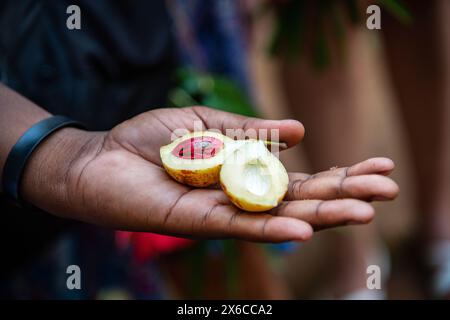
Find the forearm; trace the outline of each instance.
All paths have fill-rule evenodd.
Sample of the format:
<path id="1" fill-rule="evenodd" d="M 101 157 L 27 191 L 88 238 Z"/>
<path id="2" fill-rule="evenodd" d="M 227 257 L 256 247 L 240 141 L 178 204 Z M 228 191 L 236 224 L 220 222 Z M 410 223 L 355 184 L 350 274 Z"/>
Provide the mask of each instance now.
<path id="1" fill-rule="evenodd" d="M 11 149 L 23 133 L 33 125 L 43 119 L 48 118 L 50 114 L 27 99 L 1 84 L 0 85 L 0 114 L 2 115 L 0 118 L 0 175 L 2 175 L 5 162 L 8 155 Z"/>
<path id="2" fill-rule="evenodd" d="M 77 167 L 82 158 L 83 150 L 89 149 L 89 141 L 94 138 L 96 134 L 73 128 L 65 128 L 57 131 L 45 139 L 32 154 L 28 160 L 22 176 L 20 187 L 20 195 L 24 200 L 50 212 L 62 214 L 69 208 L 68 190 L 68 183 L 73 183 L 73 172 Z M 38 122 L 52 115 L 12 90 L 0 84 L 0 112 L 2 116 L 0 120 L 0 173 L 3 174 L 3 170 L 6 160 L 11 149 L 23 133 Z"/>
<path id="3" fill-rule="evenodd" d="M 22 199 L 48 212 L 63 216 L 75 218 L 73 214 L 79 212 L 78 207 L 82 204 L 73 201 L 74 197 L 73 192 L 76 188 L 77 181 L 77 177 L 80 173 L 84 164 L 88 162 L 92 154 L 95 154 L 95 149 L 99 144 L 97 143 L 101 138 L 100 134 L 69 127 L 58 130 L 52 134 L 41 143 L 28 160 L 21 179 L 20 192 Z"/>

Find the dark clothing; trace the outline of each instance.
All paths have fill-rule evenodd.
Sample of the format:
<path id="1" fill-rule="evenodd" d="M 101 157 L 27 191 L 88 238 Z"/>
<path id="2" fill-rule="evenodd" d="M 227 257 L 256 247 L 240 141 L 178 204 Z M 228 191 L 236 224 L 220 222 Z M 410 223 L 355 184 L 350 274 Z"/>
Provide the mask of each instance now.
<path id="1" fill-rule="evenodd" d="M 63 0 L 2 0 L 0 4 L 0 73 L 1 81 L 18 92 L 52 113 L 65 115 L 85 123 L 91 130 L 106 130 L 130 117 L 153 108 L 164 106 L 167 101 L 167 93 L 170 87 L 174 69 L 177 63 L 175 43 L 172 36 L 171 23 L 163 1 L 134 0 L 124 1 L 87 0 L 83 1 Z M 33 214 L 12 207 L 1 198 L 2 231 L 0 235 L 0 251 L 2 255 L 2 272 L 12 268 L 32 254 L 64 226 L 72 223 L 47 215 Z M 66 20 L 71 15 L 66 13 L 67 6 L 77 4 L 81 10 L 81 30 L 68 30 Z"/>
<path id="2" fill-rule="evenodd" d="M 81 121 L 94 130 L 105 130 L 130 117 L 152 108 L 165 105 L 167 91 L 171 83 L 172 71 L 176 63 L 174 42 L 171 33 L 170 21 L 163 1 L 134 0 L 130 1 L 120 1 L 26 0 L 16 1 L 12 0 L 0 3 L 0 69 L 2 81 L 46 109 L 55 114 L 63 114 Z M 65 11 L 70 4 L 78 4 L 81 10 L 81 30 L 69 30 L 66 26 L 66 21 L 69 16 Z"/>

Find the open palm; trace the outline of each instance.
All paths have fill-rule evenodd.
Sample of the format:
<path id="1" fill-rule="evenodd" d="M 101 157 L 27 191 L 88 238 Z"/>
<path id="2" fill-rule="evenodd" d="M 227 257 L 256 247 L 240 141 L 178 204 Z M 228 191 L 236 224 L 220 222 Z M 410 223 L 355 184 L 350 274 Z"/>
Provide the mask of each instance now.
<path id="1" fill-rule="evenodd" d="M 398 194 L 398 187 L 392 180 L 385 176 L 391 172 L 394 166 L 391 160 L 384 158 L 373 158 L 347 168 L 339 168 L 312 175 L 300 173 L 290 173 L 289 189 L 284 202 L 278 207 L 266 213 L 247 213 L 235 207 L 220 189 L 195 189 L 178 183 L 168 176 L 162 166 L 159 154 L 160 147 L 169 143 L 173 131 L 182 128 L 194 131 L 194 121 L 200 121 L 204 129 L 250 129 L 279 129 L 280 140 L 290 147 L 296 144 L 302 139 L 304 132 L 303 126 L 295 120 L 275 121 L 244 117 L 203 107 L 191 107 L 180 109 L 160 109 L 144 113 L 122 123 L 103 136 L 95 153 L 88 156 L 79 170 L 72 194 L 82 206 L 79 215 L 85 221 L 125 230 L 144 231 L 183 236 L 217 238 L 232 237 L 250 240 L 274 242 L 294 240 L 308 240 L 312 235 L 313 231 L 339 225 L 368 223 L 373 217 L 375 211 L 367 201 L 392 199 Z"/>

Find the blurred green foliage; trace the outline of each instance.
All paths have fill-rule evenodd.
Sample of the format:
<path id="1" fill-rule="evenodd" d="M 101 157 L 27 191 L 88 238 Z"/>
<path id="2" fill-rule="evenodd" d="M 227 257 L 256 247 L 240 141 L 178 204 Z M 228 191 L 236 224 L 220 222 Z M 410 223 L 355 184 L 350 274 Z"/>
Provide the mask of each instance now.
<path id="1" fill-rule="evenodd" d="M 196 105 L 202 105 L 229 112 L 250 116 L 256 116 L 255 112 L 244 91 L 233 81 L 225 76 L 201 73 L 189 68 L 178 69 L 176 74 L 177 86 L 169 92 L 169 103 L 176 107 L 180 107 Z"/>
<path id="2" fill-rule="evenodd" d="M 291 61 L 304 55 L 306 47 L 311 48 L 311 55 L 312 63 L 317 70 L 324 70 L 331 62 L 330 39 L 336 42 L 338 50 L 338 59 L 344 59 L 345 38 L 345 28 L 348 23 L 355 25 L 363 21 L 362 12 L 357 0 L 317 0 L 312 7 L 312 2 L 307 0 L 289 0 L 280 2 L 269 2 L 269 9 L 274 12 L 276 20 L 274 29 L 269 42 L 268 52 L 272 55 L 282 55 Z M 412 16 L 410 12 L 401 0 L 379 0 L 374 4 L 378 4 L 403 23 L 408 24 L 412 22 Z M 305 46 L 308 41 L 309 46 Z M 263 12 L 267 12 L 266 8 Z"/>

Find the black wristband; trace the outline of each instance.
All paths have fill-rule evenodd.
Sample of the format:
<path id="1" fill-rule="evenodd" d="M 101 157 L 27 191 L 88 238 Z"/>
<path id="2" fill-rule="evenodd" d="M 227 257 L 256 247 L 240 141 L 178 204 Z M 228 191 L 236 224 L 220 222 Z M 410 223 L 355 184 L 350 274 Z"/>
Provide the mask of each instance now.
<path id="1" fill-rule="evenodd" d="M 37 123 L 27 130 L 18 140 L 9 153 L 4 166 L 2 181 L 4 194 L 19 203 L 20 203 L 19 187 L 24 168 L 28 160 L 32 153 L 39 144 L 52 133 L 61 128 L 70 126 L 73 127 L 84 128 L 84 125 L 65 116 L 53 116 Z"/>

